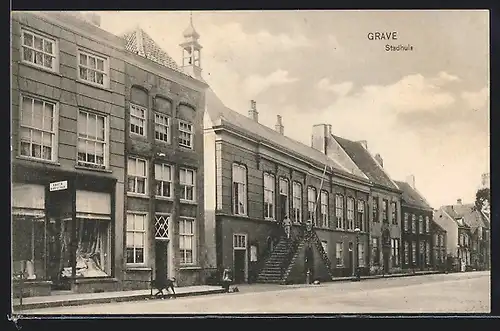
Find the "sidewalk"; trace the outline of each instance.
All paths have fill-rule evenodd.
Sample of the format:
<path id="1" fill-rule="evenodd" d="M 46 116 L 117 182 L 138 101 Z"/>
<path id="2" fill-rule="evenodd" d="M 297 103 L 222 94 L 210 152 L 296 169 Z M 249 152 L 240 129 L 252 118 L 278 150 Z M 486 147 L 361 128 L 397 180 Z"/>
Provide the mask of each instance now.
<path id="1" fill-rule="evenodd" d="M 122 291 L 95 293 L 77 293 L 58 295 L 23 298 L 21 307 L 19 298 L 13 299 L 13 312 L 20 312 L 25 310 L 55 307 L 72 306 L 92 304 L 96 304 L 131 301 L 146 300 L 154 300 L 151 296 L 151 290 Z M 179 287 L 175 288 L 177 297 L 213 294 L 223 293 L 225 291 L 219 286 L 212 286 L 203 285 L 199 286 L 195 286 Z"/>
<path id="2" fill-rule="evenodd" d="M 361 276 L 360 278 L 361 280 L 366 279 L 370 279 L 391 278 L 406 277 L 424 275 L 439 274 L 444 272 L 442 272 L 433 270 L 423 271 L 417 270 L 414 272 L 400 273 L 388 274 L 384 274 L 365 276 Z M 333 282 L 340 281 L 348 281 L 354 279 L 354 277 L 336 277 L 331 279 Z"/>

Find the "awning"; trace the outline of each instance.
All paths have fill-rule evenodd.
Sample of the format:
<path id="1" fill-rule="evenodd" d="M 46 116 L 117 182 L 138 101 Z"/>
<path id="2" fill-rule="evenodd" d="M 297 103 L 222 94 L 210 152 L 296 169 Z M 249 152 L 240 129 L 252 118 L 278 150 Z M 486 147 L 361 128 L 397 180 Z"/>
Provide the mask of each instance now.
<path id="1" fill-rule="evenodd" d="M 12 215 L 19 216 L 26 216 L 44 219 L 45 215 L 44 210 L 39 209 L 23 208 L 13 207 L 12 210 Z"/>

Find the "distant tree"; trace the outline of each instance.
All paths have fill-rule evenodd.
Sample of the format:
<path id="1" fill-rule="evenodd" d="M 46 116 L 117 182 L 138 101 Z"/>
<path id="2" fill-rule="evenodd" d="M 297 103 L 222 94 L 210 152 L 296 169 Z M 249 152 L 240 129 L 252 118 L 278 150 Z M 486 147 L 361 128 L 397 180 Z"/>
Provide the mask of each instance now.
<path id="1" fill-rule="evenodd" d="M 490 204 L 491 200 L 490 193 L 490 189 L 488 188 L 480 188 L 476 193 L 476 198 L 475 205 L 477 209 L 482 211 L 489 216 L 490 214 Z"/>

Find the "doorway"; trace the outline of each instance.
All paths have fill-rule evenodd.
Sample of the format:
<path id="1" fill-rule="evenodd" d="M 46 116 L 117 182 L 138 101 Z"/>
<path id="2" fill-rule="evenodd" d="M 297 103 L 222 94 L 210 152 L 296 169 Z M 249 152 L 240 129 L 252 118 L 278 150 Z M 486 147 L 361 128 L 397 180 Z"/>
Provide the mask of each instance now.
<path id="1" fill-rule="evenodd" d="M 245 283 L 247 280 L 248 265 L 247 242 L 247 238 L 246 234 L 233 234 L 233 267 L 234 283 L 238 284 Z"/>
<path id="2" fill-rule="evenodd" d="M 168 267 L 168 256 L 169 250 L 168 252 L 169 240 L 156 239 L 155 242 L 155 280 L 165 280 L 170 277 Z"/>
<path id="3" fill-rule="evenodd" d="M 384 271 L 385 273 L 389 273 L 390 267 L 390 248 L 384 247 L 383 255 Z"/>

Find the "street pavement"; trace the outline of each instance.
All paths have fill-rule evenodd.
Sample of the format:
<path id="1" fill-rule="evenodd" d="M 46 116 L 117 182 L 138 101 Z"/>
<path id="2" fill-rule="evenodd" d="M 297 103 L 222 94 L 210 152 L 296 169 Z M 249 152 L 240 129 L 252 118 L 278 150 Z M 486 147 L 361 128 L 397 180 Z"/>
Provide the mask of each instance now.
<path id="1" fill-rule="evenodd" d="M 316 285 L 292 285 L 288 286 L 267 284 L 243 285 L 239 286 L 240 292 L 234 293 L 172 299 L 100 304 L 72 307 L 49 308 L 25 311 L 22 315 L 41 314 L 77 314 L 139 314 L 197 314 L 294 313 L 355 313 L 359 314 L 380 313 L 490 313 L 490 272 L 469 272 L 465 273 L 443 274 L 395 278 L 363 280 L 359 282 L 335 282 Z"/>

